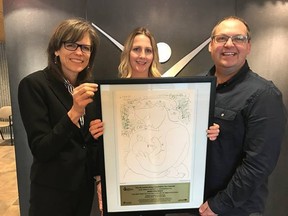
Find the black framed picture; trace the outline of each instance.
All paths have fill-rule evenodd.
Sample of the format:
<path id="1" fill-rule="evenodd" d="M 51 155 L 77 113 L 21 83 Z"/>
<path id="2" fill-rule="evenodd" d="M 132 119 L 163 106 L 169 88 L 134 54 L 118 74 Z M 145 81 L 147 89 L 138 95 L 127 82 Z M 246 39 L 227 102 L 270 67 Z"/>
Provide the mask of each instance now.
<path id="1" fill-rule="evenodd" d="M 214 77 L 199 77 L 171 78 L 135 79 L 98 80 L 100 94 L 102 119 L 105 125 L 105 131 L 103 137 L 104 173 L 102 177 L 102 190 L 104 215 L 137 215 L 142 212 L 183 212 L 197 208 L 203 203 L 205 176 L 207 141 L 206 131 L 210 123 L 210 118 L 214 112 L 215 88 L 216 82 Z"/>

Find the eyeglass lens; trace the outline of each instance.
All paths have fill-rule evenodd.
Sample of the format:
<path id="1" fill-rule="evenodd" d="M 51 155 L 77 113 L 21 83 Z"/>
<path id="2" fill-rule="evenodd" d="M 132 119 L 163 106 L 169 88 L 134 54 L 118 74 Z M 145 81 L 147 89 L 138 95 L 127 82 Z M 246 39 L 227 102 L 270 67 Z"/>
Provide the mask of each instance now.
<path id="1" fill-rule="evenodd" d="M 243 35 L 236 35 L 232 36 L 224 35 L 216 35 L 211 38 L 217 43 L 227 43 L 227 42 L 231 37 L 232 42 L 236 44 L 242 44 L 247 42 L 248 41 L 248 37 Z"/>
<path id="2" fill-rule="evenodd" d="M 71 42 L 64 42 L 64 47 L 68 50 L 70 51 L 74 51 L 80 47 L 81 51 L 85 53 L 90 53 L 92 51 L 92 47 L 89 45 L 83 45 Z"/>

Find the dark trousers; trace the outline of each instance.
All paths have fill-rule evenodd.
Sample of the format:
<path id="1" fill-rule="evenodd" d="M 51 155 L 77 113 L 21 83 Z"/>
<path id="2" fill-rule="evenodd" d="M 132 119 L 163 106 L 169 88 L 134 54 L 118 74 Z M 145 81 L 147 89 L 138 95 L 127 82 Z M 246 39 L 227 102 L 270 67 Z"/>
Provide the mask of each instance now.
<path id="1" fill-rule="evenodd" d="M 50 188 L 33 183 L 31 183 L 30 198 L 30 203 L 29 216 L 89 216 L 91 211 L 92 204 L 94 192 L 94 183 L 93 179 L 89 180 L 84 180 L 79 189 L 75 191 L 69 191 Z"/>

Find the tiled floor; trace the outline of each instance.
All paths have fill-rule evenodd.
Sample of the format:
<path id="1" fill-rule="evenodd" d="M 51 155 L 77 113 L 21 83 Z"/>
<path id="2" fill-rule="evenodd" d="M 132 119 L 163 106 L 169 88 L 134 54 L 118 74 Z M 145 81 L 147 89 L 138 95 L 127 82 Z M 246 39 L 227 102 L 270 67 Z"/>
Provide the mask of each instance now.
<path id="1" fill-rule="evenodd" d="M 18 216 L 20 215 L 18 199 L 18 193 L 16 173 L 15 156 L 14 146 L 9 145 L 5 145 L 5 146 L 0 145 L 0 215 L 3 216 Z M 2 141 L 1 139 L 0 142 Z"/>

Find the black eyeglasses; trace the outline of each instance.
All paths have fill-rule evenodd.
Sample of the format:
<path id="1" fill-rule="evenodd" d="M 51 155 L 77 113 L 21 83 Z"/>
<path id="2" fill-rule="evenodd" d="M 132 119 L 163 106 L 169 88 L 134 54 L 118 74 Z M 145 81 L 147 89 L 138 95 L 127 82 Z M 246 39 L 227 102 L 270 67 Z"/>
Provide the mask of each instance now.
<path id="1" fill-rule="evenodd" d="M 236 35 L 232 36 L 224 35 L 215 35 L 210 38 L 213 40 L 217 43 L 222 44 L 226 44 L 229 39 L 230 37 L 232 42 L 232 43 L 237 44 L 243 44 L 247 42 L 250 38 L 248 36 L 242 35 Z"/>
<path id="2" fill-rule="evenodd" d="M 82 45 L 77 43 L 71 42 L 63 42 L 64 46 L 64 48 L 70 51 L 74 51 L 77 50 L 78 47 L 80 47 L 81 51 L 84 53 L 90 54 L 92 51 L 92 46 L 90 45 Z"/>

